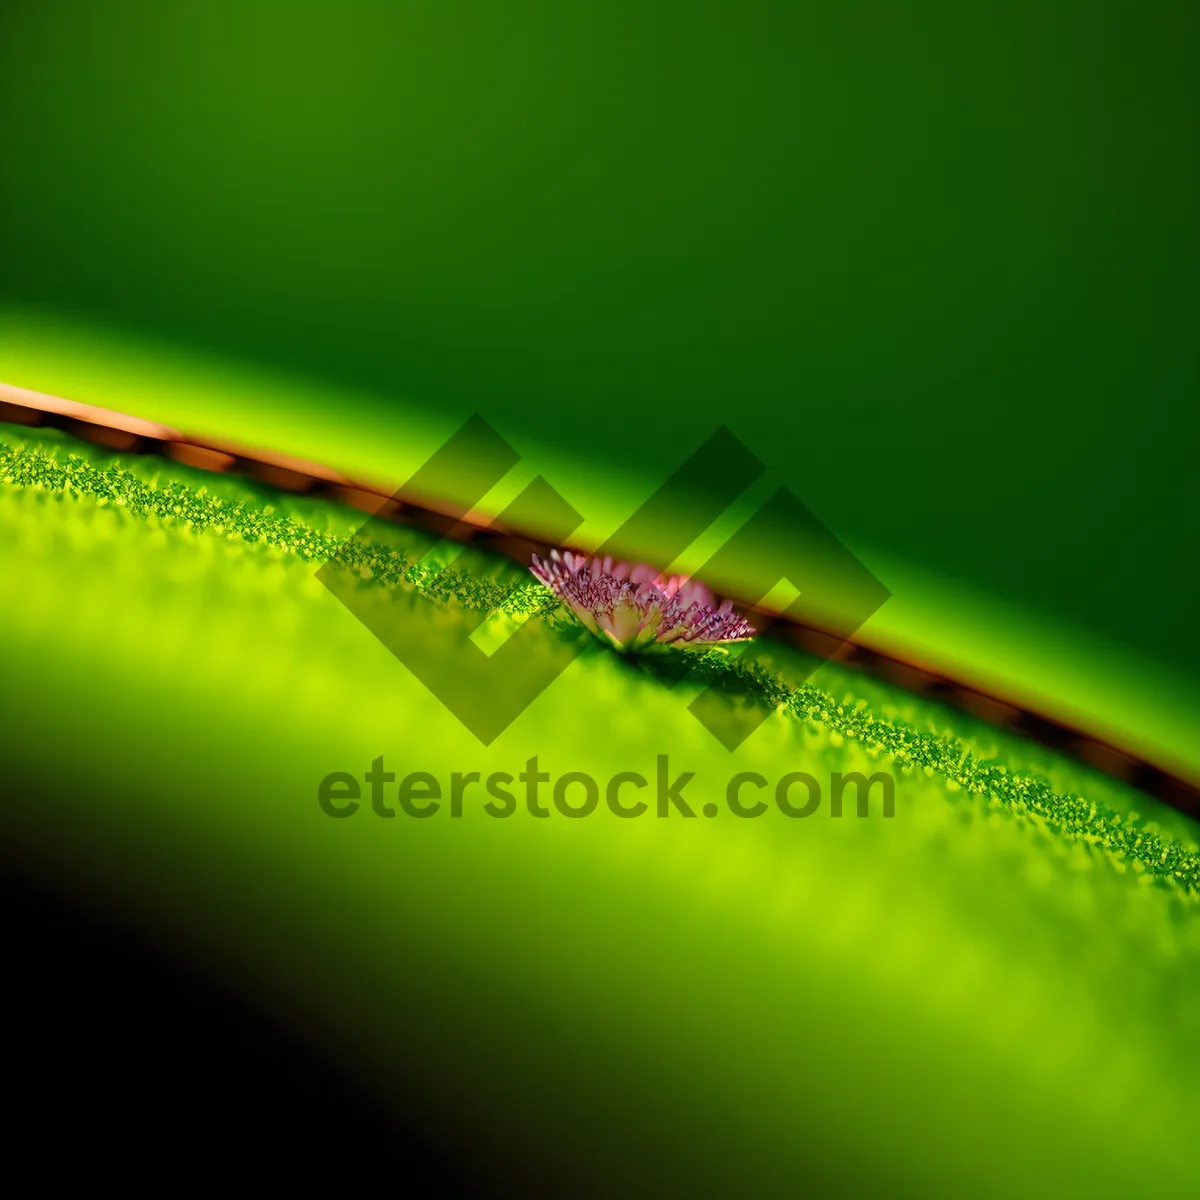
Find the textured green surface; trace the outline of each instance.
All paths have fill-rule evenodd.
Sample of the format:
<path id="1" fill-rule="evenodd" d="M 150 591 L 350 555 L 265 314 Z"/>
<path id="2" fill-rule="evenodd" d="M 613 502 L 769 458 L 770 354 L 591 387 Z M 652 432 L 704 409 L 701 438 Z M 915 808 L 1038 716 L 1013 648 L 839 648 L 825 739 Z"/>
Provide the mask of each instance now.
<path id="1" fill-rule="evenodd" d="M 575 1191 L 754 1190 L 891 1185 L 928 1194 L 1117 1193 L 1145 1185 L 1191 1190 L 1200 981 L 1195 826 L 1096 773 L 884 684 L 826 665 L 804 687 L 776 690 L 790 663 L 781 651 L 773 678 L 743 678 L 735 664 L 713 666 L 728 693 L 768 694 L 781 708 L 732 756 L 688 714 L 684 700 L 608 651 L 587 652 L 487 750 L 474 741 L 312 577 L 323 551 L 357 526 L 357 514 L 140 459 L 115 467 L 109 454 L 9 428 L 0 464 L 3 638 L 13 770 L 56 783 L 54 806 L 6 806 L 6 843 L 87 892 L 377 1081 L 386 1096 L 414 1087 L 442 1130 L 486 1129 L 477 1153 Z M 332 770 L 362 775 L 379 754 L 394 772 L 518 771 L 533 754 L 548 773 L 654 771 L 664 752 L 674 773 L 690 770 L 689 804 L 720 803 L 718 819 L 490 819 L 469 795 L 461 817 L 329 820 L 316 805 L 317 782 Z M 735 819 L 722 805 L 730 775 L 894 771 L 896 816 L 844 817 Z M 465 552 L 438 620 L 491 597 L 520 571 Z M 397 530 L 397 578 L 361 580 L 384 601 L 424 580 L 412 571 L 429 539 Z M 544 610 L 546 637 L 573 636 L 570 624 Z"/>
<path id="2" fill-rule="evenodd" d="M 235 481 L 211 478 L 149 462 L 108 461 L 111 455 L 86 451 L 77 443 L 44 434 L 9 446 L 0 440 L 0 480 L 6 487 L 93 502 L 159 528 L 263 549 L 276 558 L 319 564 L 332 560 L 373 588 L 414 592 L 454 608 L 514 618 L 538 616 L 547 624 L 547 636 L 580 637 L 578 626 L 550 594 L 517 565 L 472 549 L 458 554 L 450 566 L 437 539 L 413 529 L 396 530 L 387 543 L 379 541 L 380 525 L 371 526 L 375 541 L 350 537 L 363 518 L 329 504 L 300 502 Z M 978 725 L 975 738 L 942 731 L 954 721 L 938 709 L 938 725 L 913 723 L 922 706 L 911 699 L 898 719 L 878 714 L 860 691 L 872 687 L 829 664 L 822 676 L 836 691 L 789 680 L 801 658 L 780 645 L 772 649 L 777 665 L 743 662 L 723 651 L 689 658 L 697 684 L 715 685 L 731 696 L 812 721 L 899 769 L 921 770 L 942 780 L 950 790 L 986 796 L 1067 840 L 1079 839 L 1113 856 L 1117 866 L 1200 896 L 1200 859 L 1194 847 L 1159 837 L 1157 824 L 1145 829 L 1131 813 L 1128 790 L 1094 779 L 1091 798 L 1056 789 L 1051 777 L 1022 767 L 1022 758 L 1039 753 L 1016 738 L 984 734 L 982 753 Z M 1114 792 L 1119 799 L 1098 804 L 1094 789 L 1099 783 L 1103 797 Z M 896 712 L 897 695 L 886 693 L 886 711 Z"/>

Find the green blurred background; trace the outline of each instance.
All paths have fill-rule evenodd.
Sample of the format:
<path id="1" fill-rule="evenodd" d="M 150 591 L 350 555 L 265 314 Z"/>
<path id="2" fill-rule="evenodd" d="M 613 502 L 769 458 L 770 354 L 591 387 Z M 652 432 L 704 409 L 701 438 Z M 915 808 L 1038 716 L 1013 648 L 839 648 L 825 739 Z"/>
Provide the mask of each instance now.
<path id="1" fill-rule="evenodd" d="M 342 413 L 346 423 L 385 426 L 399 400 L 457 418 L 479 409 L 495 422 L 660 475 L 718 422 L 766 432 L 795 489 L 844 536 L 954 575 L 1196 673 L 1197 510 L 1193 484 L 1197 293 L 1197 6 L 1176 2 L 949 4 L 602 4 L 33 2 L 6 0 L 0 20 L 0 104 L 5 184 L 0 201 L 0 295 L 362 388 L 373 399 Z"/>

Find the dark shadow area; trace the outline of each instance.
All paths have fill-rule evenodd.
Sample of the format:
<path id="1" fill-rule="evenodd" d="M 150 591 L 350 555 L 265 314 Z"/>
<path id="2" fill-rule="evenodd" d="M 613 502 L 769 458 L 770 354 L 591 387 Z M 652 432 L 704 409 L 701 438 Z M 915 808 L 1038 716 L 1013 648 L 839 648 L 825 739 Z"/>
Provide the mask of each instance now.
<path id="1" fill-rule="evenodd" d="M 379 1180 L 395 1195 L 442 1197 L 473 1195 L 454 1168 L 413 1135 L 397 1128 L 336 1073 L 229 999 L 25 875 L 6 866 L 0 878 L 0 925 L 3 929 L 3 1069 L 6 1112 L 0 1137 L 0 1189 L 12 1196 L 106 1183 L 138 1191 L 174 1190 L 180 1183 L 220 1186 L 259 1183 L 273 1188 L 339 1189 Z"/>

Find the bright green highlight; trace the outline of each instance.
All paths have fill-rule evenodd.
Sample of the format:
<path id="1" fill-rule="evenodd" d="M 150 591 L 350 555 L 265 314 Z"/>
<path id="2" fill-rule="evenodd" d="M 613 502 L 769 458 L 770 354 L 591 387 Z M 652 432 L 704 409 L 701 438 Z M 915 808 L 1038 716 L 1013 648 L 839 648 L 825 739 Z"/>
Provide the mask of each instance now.
<path id="1" fill-rule="evenodd" d="M 455 418 L 437 418 L 402 397 L 384 399 L 340 384 L 327 384 L 130 336 L 82 326 L 42 309 L 0 306 L 0 380 L 158 420 L 192 434 L 223 437 L 295 454 L 393 488 L 411 476 L 457 427 Z M 1200 781 L 1200 748 L 1194 735 L 1195 713 L 1200 710 L 1200 683 L 1182 667 L 1148 656 L 1042 611 L 1006 600 L 872 544 L 844 538 L 852 551 L 887 585 L 893 596 L 860 632 L 866 643 L 903 655 L 1086 730 Z M 586 517 L 577 540 L 591 546 L 601 544 L 661 481 L 633 462 L 611 471 L 581 444 L 552 443 L 521 437 L 515 442 L 523 460 L 488 496 L 483 507 L 497 513 L 540 471 Z M 770 478 L 751 488 L 677 563 L 693 570 L 754 511 L 778 481 Z M 801 499 L 836 518 L 837 503 L 801 494 Z M 770 463 L 769 442 L 751 448 Z M 1116 578 L 1096 581 L 1098 587 L 1126 586 Z"/>

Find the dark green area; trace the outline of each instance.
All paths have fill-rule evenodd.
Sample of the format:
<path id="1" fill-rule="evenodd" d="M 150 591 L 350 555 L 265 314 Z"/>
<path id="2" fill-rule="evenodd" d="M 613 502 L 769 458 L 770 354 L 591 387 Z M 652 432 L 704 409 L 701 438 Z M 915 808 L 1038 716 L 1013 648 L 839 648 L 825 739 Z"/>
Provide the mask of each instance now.
<path id="1" fill-rule="evenodd" d="M 7 185 L 0 200 L 0 295 L 400 396 L 459 419 L 476 410 L 515 434 L 530 431 L 595 458 L 663 472 L 721 421 L 743 435 L 767 427 L 790 485 L 841 535 L 966 579 L 1194 672 L 1200 665 L 1195 619 L 1200 518 L 1191 477 L 1197 357 L 1197 7 L 1177 0 L 922 5 L 639 4 L 155 3 L 145 0 L 49 5 L 9 0 L 0 16 L 0 104 Z M 393 420 L 384 403 L 345 413 L 366 428 Z"/>

